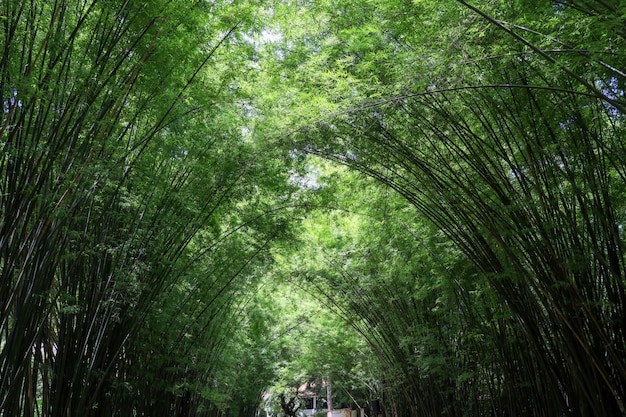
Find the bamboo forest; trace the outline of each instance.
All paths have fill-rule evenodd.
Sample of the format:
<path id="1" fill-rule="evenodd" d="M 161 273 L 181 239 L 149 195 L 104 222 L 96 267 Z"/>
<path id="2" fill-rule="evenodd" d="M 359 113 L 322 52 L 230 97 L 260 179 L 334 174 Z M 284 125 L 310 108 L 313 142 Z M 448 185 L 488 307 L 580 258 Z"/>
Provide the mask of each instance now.
<path id="1" fill-rule="evenodd" d="M 626 0 L 0 0 L 0 417 L 626 417 Z"/>

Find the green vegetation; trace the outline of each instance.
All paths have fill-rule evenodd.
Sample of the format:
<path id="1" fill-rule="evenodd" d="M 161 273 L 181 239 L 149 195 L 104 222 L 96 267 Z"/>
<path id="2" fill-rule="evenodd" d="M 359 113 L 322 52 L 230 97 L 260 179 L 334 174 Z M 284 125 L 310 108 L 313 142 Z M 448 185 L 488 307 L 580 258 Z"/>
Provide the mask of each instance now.
<path id="1" fill-rule="evenodd" d="M 540 1 L 390 0 L 285 1 L 79 0 L 29 1 L 0 0 L 0 391 L 0 417 L 147 416 L 279 416 L 300 385 L 312 381 L 323 398 L 331 380 L 333 407 L 366 408 L 376 398 L 387 417 L 443 416 L 626 416 L 626 254 L 623 225 L 626 219 L 625 63 L 626 7 L 623 2 L 594 0 Z"/>

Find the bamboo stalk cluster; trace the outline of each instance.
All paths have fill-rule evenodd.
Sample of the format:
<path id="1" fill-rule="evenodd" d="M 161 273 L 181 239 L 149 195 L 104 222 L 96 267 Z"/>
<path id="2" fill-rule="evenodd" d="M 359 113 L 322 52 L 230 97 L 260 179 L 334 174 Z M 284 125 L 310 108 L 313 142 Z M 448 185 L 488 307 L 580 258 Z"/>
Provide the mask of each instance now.
<path id="1" fill-rule="evenodd" d="M 220 402 L 209 390 L 218 358 L 241 318 L 246 299 L 234 284 L 261 257 L 270 234 L 255 238 L 240 228 L 225 233 L 219 220 L 225 207 L 243 195 L 243 176 L 252 169 L 251 159 L 225 133 L 231 126 L 206 123 L 214 115 L 206 104 L 213 99 L 202 85 L 202 96 L 192 93 L 207 64 L 236 27 L 203 9 L 209 4 L 179 4 L 169 1 L 77 1 L 27 2 L 1 1 L 0 6 L 0 102 L 2 106 L 0 129 L 0 416 L 190 415 L 203 407 L 205 413 L 215 412 Z M 228 155 L 222 153 L 223 141 L 228 141 Z"/>
<path id="2" fill-rule="evenodd" d="M 456 301 L 447 318 L 431 313 L 428 300 L 415 300 L 411 285 L 393 285 L 383 277 L 377 286 L 363 288 L 356 271 L 340 272 L 339 287 L 352 289 L 344 314 L 366 336 L 397 382 L 388 391 L 388 404 L 394 415 L 465 415 L 602 416 L 625 415 L 624 396 L 626 389 L 626 287 L 624 241 L 625 161 L 623 84 L 620 55 L 609 52 L 599 57 L 558 42 L 567 49 L 549 50 L 537 40 L 538 32 L 496 19 L 493 14 L 460 1 L 493 27 L 485 37 L 506 54 L 467 61 L 458 74 L 433 75 L 428 88 L 407 86 L 403 95 L 357 104 L 351 109 L 293 134 L 290 139 L 304 150 L 359 170 L 398 192 L 445 235 L 477 269 L 447 273 L 449 296 Z M 432 356 L 444 360 L 448 370 L 426 370 L 410 362 L 424 353 L 418 342 L 429 336 L 440 351 Z M 596 5 L 592 9 L 577 7 L 575 13 L 593 17 L 600 32 L 615 10 L 602 2 L 584 2 Z M 465 377 L 449 370 L 455 367 L 469 371 Z M 457 330 L 442 333 L 441 326 L 449 325 Z M 615 42 L 623 44 L 623 27 Z M 473 285 L 471 277 L 479 277 L 480 286 Z M 476 299 L 476 291 L 490 296 Z"/>

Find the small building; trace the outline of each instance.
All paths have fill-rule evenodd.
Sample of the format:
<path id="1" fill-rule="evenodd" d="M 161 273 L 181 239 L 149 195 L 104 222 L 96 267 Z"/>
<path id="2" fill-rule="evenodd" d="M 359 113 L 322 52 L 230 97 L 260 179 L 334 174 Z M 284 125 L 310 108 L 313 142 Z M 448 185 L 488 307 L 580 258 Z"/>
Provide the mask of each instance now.
<path id="1" fill-rule="evenodd" d="M 329 405 L 326 396 L 329 388 L 327 383 L 324 379 L 321 383 L 313 382 L 308 382 L 301 385 L 298 389 L 298 397 L 302 400 L 303 406 L 300 411 L 306 417 L 312 416 L 327 417 L 357 417 L 357 410 L 353 410 L 349 407 L 345 407 L 329 410 Z M 363 416 L 363 409 L 359 415 Z M 332 407 L 332 402 L 330 406 Z"/>

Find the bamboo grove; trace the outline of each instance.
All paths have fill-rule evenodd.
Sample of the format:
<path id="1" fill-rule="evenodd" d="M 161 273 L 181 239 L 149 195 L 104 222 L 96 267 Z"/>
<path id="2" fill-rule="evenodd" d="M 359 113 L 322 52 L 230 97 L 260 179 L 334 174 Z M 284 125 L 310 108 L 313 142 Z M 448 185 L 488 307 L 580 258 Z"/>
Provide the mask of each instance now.
<path id="1" fill-rule="evenodd" d="M 234 47 L 234 32 L 249 25 L 245 7 L 232 8 L 200 2 L 136 1 L 1 1 L 1 90 L 2 114 L 0 168 L 0 301 L 0 411 L 1 416 L 196 415 L 213 413 L 228 393 L 227 387 L 212 388 L 219 355 L 244 320 L 256 280 L 252 271 L 263 265 L 269 243 L 285 234 L 269 211 L 273 204 L 255 180 L 261 155 L 241 140 L 235 94 L 225 94 L 235 72 L 244 70 L 241 60 L 227 57 Z M 265 163 L 262 168 L 269 179 L 273 174 Z"/>
<path id="2" fill-rule="evenodd" d="M 441 23 L 453 24 L 443 36 L 430 31 L 426 21 L 395 23 L 386 15 L 392 8 L 364 9 L 389 25 L 371 36 L 389 37 L 399 62 L 419 51 L 421 61 L 397 69 L 404 81 L 399 87 L 394 79 L 369 77 L 380 81 L 380 97 L 357 100 L 337 114 L 293 133 L 289 140 L 304 151 L 346 165 L 399 192 L 421 217 L 436 226 L 438 233 L 417 227 L 417 235 L 428 241 L 441 232 L 470 262 L 462 267 L 439 257 L 426 262 L 439 263 L 436 277 L 445 277 L 446 284 L 418 284 L 439 282 L 429 270 L 410 258 L 421 250 L 405 246 L 403 251 L 391 250 L 382 265 L 397 255 L 407 259 L 405 266 L 385 273 L 386 267 L 352 266 L 356 259 L 330 259 L 328 268 L 336 271 L 327 281 L 347 292 L 347 297 L 325 290 L 344 315 L 368 339 L 396 382 L 387 397 L 394 415 L 623 416 L 626 385 L 624 314 L 625 289 L 623 231 L 625 166 L 623 68 L 624 23 L 616 7 L 603 2 L 515 2 L 507 7 L 496 1 L 478 7 L 462 1 L 439 9 Z M 394 25 L 403 25 L 404 34 L 423 31 L 437 38 L 442 52 L 423 49 L 393 34 Z M 354 61 L 346 76 L 363 77 L 358 61 L 374 48 L 350 54 L 344 50 L 330 50 Z M 388 278 L 375 285 L 364 284 L 374 273 Z M 414 286 L 432 285 L 433 290 L 426 296 Z M 335 31 L 338 37 L 353 35 L 354 28 Z M 342 17 L 356 15 L 357 5 Z M 388 246 L 398 239 L 390 236 Z"/>
<path id="3" fill-rule="evenodd" d="M 361 409 L 370 399 L 380 399 L 385 416 L 626 416 L 626 273 L 623 224 L 626 219 L 625 63 L 626 9 L 618 2 L 594 0 L 566 1 L 285 1 L 73 0 L 25 1 L 0 0 L 0 103 L 0 416 L 277 416 L 269 401 L 309 378 L 332 378 L 342 399 Z"/>

